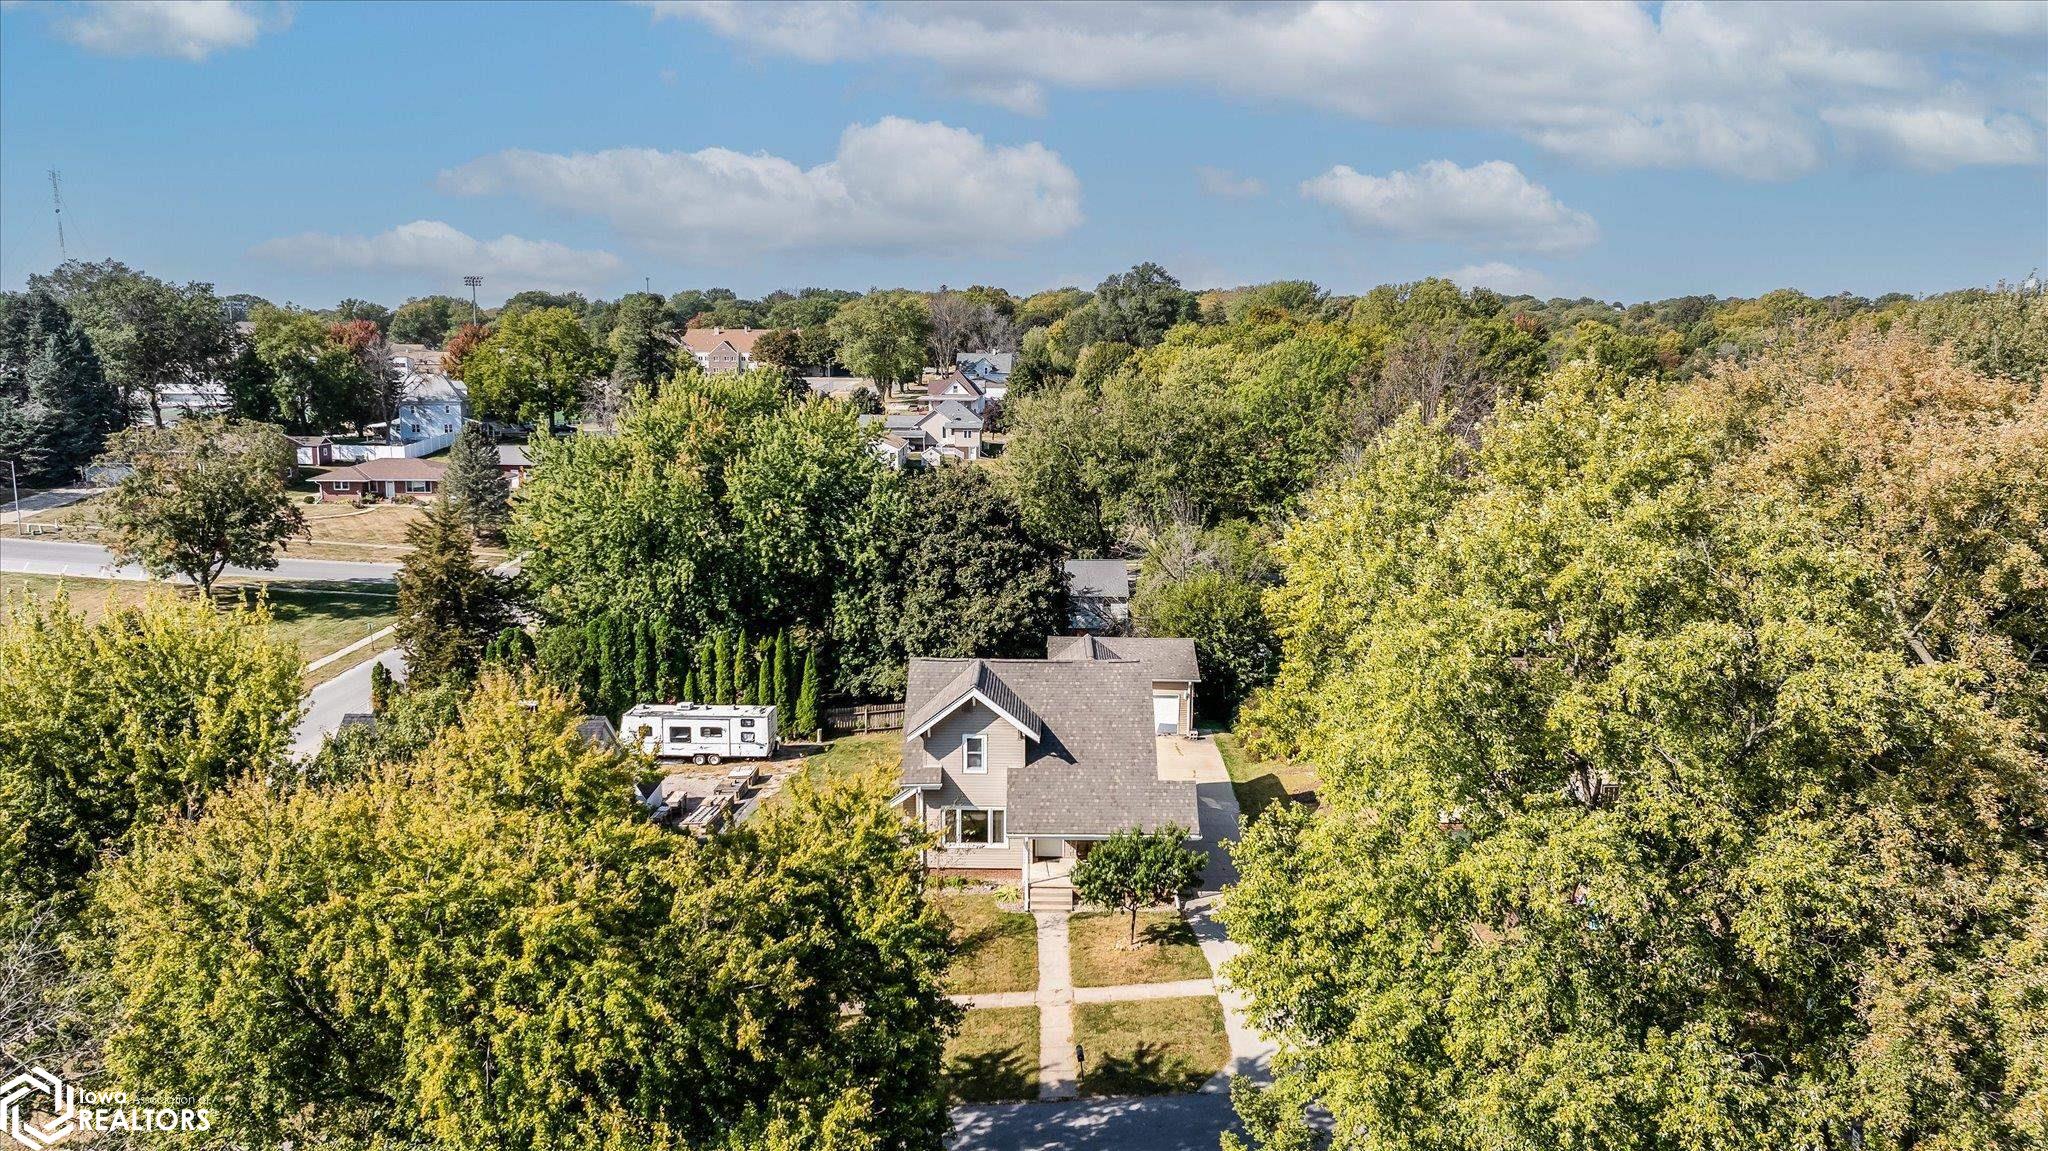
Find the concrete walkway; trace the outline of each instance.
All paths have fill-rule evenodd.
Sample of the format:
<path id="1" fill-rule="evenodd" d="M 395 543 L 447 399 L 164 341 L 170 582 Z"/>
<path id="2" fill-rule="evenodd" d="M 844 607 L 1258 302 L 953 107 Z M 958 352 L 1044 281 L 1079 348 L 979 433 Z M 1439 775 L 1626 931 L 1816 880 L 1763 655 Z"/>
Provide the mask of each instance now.
<path id="1" fill-rule="evenodd" d="M 1100 1148 L 1121 1151 L 1214 1151 L 1223 1132 L 1242 1131 L 1228 1098 L 1230 1080 L 1239 1074 L 1264 1079 L 1276 1046 L 1252 1028 L 1243 1010 L 1244 999 L 1222 978 L 1221 968 L 1238 950 L 1214 916 L 1223 891 L 1238 878 L 1224 847 L 1240 835 L 1241 812 L 1226 770 L 1212 740 L 1177 738 L 1162 741 L 1162 761 L 1197 784 L 1201 847 L 1210 857 L 1200 896 L 1189 903 L 1186 916 L 1215 978 L 1081 990 L 1072 988 L 1065 913 L 1039 913 L 1040 987 L 1031 998 L 1041 1009 L 1041 1099 L 1062 1101 L 958 1106 L 951 1111 L 955 1127 L 946 1145 L 954 1151 L 1045 1151 Z M 1072 1004 L 1179 997 L 1216 994 L 1222 1003 L 1231 1061 L 1195 1094 L 1142 1098 L 1075 1098 Z M 972 1006 L 1025 1005 L 1019 992 L 1014 999 L 976 995 Z"/>
<path id="2" fill-rule="evenodd" d="M 1039 1097 L 1044 1100 L 1074 1099 L 1078 1092 L 1078 1069 L 1075 1058 L 1072 1004 L 1074 999 L 1069 950 L 1068 912 L 1039 912 L 1033 914 L 1036 921 L 1039 982 L 1035 997 L 1040 1013 Z"/>

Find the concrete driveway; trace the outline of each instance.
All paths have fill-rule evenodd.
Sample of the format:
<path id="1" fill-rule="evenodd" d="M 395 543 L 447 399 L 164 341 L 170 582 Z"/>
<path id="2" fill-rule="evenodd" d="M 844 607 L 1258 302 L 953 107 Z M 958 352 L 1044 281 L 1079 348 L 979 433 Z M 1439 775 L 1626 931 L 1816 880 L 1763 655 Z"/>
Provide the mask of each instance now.
<path id="1" fill-rule="evenodd" d="M 313 688 L 305 698 L 305 709 L 294 731 L 290 752 L 296 758 L 308 758 L 318 751 L 326 736 L 338 729 L 342 716 L 351 713 L 366 713 L 370 711 L 370 670 L 373 663 L 382 664 L 392 671 L 395 680 L 402 682 L 407 674 L 404 653 L 396 648 L 382 653 L 372 660 L 365 660 L 339 675 Z"/>

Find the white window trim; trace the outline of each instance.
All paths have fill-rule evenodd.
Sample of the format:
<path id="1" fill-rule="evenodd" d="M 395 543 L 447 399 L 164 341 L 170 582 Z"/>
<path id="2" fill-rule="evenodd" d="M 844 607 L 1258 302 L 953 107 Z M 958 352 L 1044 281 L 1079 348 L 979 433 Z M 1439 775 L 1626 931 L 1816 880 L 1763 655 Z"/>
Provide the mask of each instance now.
<path id="1" fill-rule="evenodd" d="M 944 807 L 940 809 L 941 817 L 942 847 L 952 849 L 994 849 L 1007 847 L 1007 808 Z M 959 819 L 961 812 L 978 812 L 989 813 L 991 828 L 996 822 L 999 815 L 1002 826 L 1002 838 L 983 843 L 962 842 L 959 836 Z"/>
<path id="2" fill-rule="evenodd" d="M 981 734 L 963 735 L 963 754 L 962 773 L 967 774 L 987 774 L 988 768 L 987 737 Z M 979 766 L 973 766 L 978 758 Z"/>

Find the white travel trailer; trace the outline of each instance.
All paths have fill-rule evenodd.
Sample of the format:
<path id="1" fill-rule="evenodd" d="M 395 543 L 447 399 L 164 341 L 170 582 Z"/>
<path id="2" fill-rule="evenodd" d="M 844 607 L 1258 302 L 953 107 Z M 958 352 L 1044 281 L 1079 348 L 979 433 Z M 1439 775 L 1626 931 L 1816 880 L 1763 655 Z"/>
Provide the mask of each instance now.
<path id="1" fill-rule="evenodd" d="M 687 759 L 698 764 L 717 764 L 725 759 L 771 758 L 777 747 L 776 708 L 772 706 L 681 703 L 673 704 L 644 704 L 625 711 L 619 728 L 621 740 L 661 759 Z"/>

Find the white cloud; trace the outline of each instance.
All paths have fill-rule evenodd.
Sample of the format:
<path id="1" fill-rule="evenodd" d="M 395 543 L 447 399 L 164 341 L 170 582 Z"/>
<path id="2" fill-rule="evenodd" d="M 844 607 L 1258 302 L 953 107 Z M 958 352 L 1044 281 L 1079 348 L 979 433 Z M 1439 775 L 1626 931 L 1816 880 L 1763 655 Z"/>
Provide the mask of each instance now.
<path id="1" fill-rule="evenodd" d="M 972 132 L 939 124 L 887 118 L 844 130 L 834 159 L 808 168 L 778 156 L 710 147 L 693 153 L 629 148 L 566 155 L 514 150 L 486 156 L 440 174 L 441 187 L 458 195 L 507 194 L 566 211 L 603 217 L 624 236 L 649 247 L 707 261 L 733 261 L 766 251 L 849 252 L 896 254 L 997 250 L 1064 234 L 1082 222 L 1079 181 L 1058 155 L 1038 143 L 994 147 Z"/>
<path id="2" fill-rule="evenodd" d="M 103 0 L 77 4 L 56 21 L 56 30 L 64 38 L 85 49 L 106 55 L 175 57 L 199 62 L 216 51 L 251 46 L 263 31 L 289 24 L 289 10 L 282 7 L 263 7 L 240 0 Z"/>
<path id="3" fill-rule="evenodd" d="M 1541 272 L 1498 261 L 1463 266 L 1447 273 L 1445 277 L 1465 289 L 1483 287 L 1507 295 L 1541 295 L 1551 290 L 1551 280 Z"/>
<path id="4" fill-rule="evenodd" d="M 1513 164 L 1494 160 L 1466 168 L 1444 159 L 1382 176 L 1367 175 L 1342 164 L 1300 185 L 1304 196 L 1335 208 L 1355 226 L 1407 239 L 1454 242 L 1473 248 L 1559 253 L 1583 249 L 1598 240 L 1598 227 L 1589 215 L 1563 206 L 1546 188 L 1532 182 Z"/>
<path id="5" fill-rule="evenodd" d="M 1846 148 L 1858 154 L 1893 160 L 1924 170 L 1941 171 L 1972 164 L 2023 164 L 2038 161 L 2042 154 L 2039 135 L 2025 119 L 2014 114 L 1988 116 L 1977 110 L 1954 108 L 1865 106 L 1826 109 L 1820 114 Z"/>
<path id="6" fill-rule="evenodd" d="M 823 5 L 692 0 L 654 0 L 655 16 L 693 21 L 741 44 L 815 63 L 847 61 L 893 66 L 907 60 L 951 79 L 951 86 L 1013 108 L 1042 106 L 1046 89 L 1188 88 L 1259 101 L 1293 102 L 1389 124 L 1505 130 L 1566 156 L 1615 166 L 1698 167 L 1753 178 L 1794 177 L 1827 162 L 1821 109 L 1877 103 L 1904 110 L 1948 105 L 1957 93 L 2013 132 L 2041 135 L 2042 60 L 2048 59 L 2048 5 L 2017 3 L 1711 5 L 1683 0 L 1661 4 L 1238 4 L 876 3 Z M 1951 149 L 1914 138 L 1897 153 L 1907 163 L 1946 162 Z M 2014 149 L 1971 149 L 1969 162 L 2013 162 Z"/>
<path id="7" fill-rule="evenodd" d="M 611 252 L 572 248 L 556 242 L 531 240 L 508 234 L 493 240 L 479 240 L 441 221 L 419 220 L 368 237 L 310 233 L 268 240 L 251 249 L 254 256 L 306 269 L 387 272 L 451 282 L 464 275 L 481 275 L 513 291 L 528 288 L 560 290 L 601 286 L 623 269 L 623 262 Z"/>
<path id="8" fill-rule="evenodd" d="M 1226 169 L 1205 165 L 1195 167 L 1198 184 L 1204 193 L 1223 198 L 1251 198 L 1263 195 L 1265 188 L 1263 182 L 1253 177 L 1240 177 Z"/>

